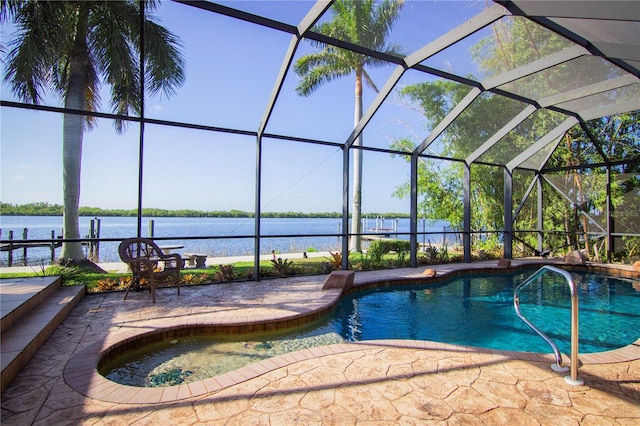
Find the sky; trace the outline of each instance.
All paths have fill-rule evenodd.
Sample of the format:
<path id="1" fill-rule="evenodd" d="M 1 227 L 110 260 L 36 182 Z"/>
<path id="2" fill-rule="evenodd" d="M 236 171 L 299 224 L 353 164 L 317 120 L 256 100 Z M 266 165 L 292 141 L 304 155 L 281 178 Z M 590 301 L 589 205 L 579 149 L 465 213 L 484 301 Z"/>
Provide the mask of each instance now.
<path id="1" fill-rule="evenodd" d="M 146 117 L 251 131 L 258 131 L 290 40 L 290 35 L 164 0 L 155 14 L 156 20 L 180 38 L 186 62 L 186 82 L 172 97 L 159 96 L 146 99 Z M 143 207 L 173 209 L 254 211 L 257 147 L 255 137 L 145 124 Z M 2 107 L 0 111 L 0 201 L 15 204 L 38 202 L 62 204 L 62 115 Z M 265 137 L 262 144 L 261 211 L 339 212 L 342 208 L 342 151 L 337 147 L 285 141 Z M 85 133 L 83 150 L 80 206 L 136 209 L 138 196 L 139 124 L 130 124 L 123 135 L 116 134 L 111 120 L 100 119 L 94 130 Z M 287 76 L 274 110 L 266 126 L 266 133 L 344 143 L 353 129 L 354 76 L 329 82 L 306 98 L 294 93 L 299 78 L 291 71 Z M 409 54 L 480 12 L 486 5 L 484 1 L 408 0 L 389 38 Z M 409 164 L 401 158 L 378 152 L 364 152 L 363 212 L 409 212 L 409 199 L 393 197 L 394 190 L 409 180 Z M 397 138 L 408 137 L 418 143 L 428 135 L 429 129 L 421 115 L 394 92 L 376 114 L 364 134 L 364 145 L 385 149 Z M 296 25 L 314 3 L 307 1 L 227 1 L 226 5 Z M 427 64 L 441 69 L 466 75 L 476 68 L 469 58 L 468 48 L 485 33 L 481 32 L 458 46 L 434 56 Z M 404 74 L 396 89 L 418 82 L 433 81 L 434 77 L 410 70 Z M 389 66 L 369 71 L 377 86 L 382 87 L 395 68 Z M 110 112 L 108 86 L 102 85 L 102 111 Z M 17 100 L 3 80 L 0 90 L 2 100 Z M 303 40 L 294 59 L 311 52 L 313 47 Z M 376 93 L 367 87 L 364 94 L 364 111 L 374 99 Z M 61 107 L 60 100 L 49 94 L 42 103 Z M 6 25 L 2 30 L 3 45 L 12 29 Z"/>

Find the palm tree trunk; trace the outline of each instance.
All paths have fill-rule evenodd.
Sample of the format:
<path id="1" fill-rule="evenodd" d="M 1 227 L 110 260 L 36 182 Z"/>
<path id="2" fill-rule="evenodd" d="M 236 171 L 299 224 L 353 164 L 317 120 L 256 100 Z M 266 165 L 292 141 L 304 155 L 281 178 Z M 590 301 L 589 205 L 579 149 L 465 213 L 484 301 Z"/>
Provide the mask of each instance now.
<path id="1" fill-rule="evenodd" d="M 582 206 L 586 206 L 586 198 L 585 194 L 583 190 L 582 182 L 579 175 L 577 171 L 573 171 L 573 176 L 575 185 L 577 189 L 578 199 L 582 201 Z M 591 253 L 590 252 L 590 247 L 588 231 L 588 222 L 587 218 L 584 214 L 580 214 L 582 223 L 583 236 L 585 247 L 587 254 Z"/>
<path id="2" fill-rule="evenodd" d="M 80 239 L 78 216 L 79 205 L 82 149 L 84 123 L 85 118 L 81 115 L 66 113 L 63 118 L 63 196 L 64 200 L 63 221 L 63 239 Z M 87 7 L 80 7 L 73 52 L 71 56 L 69 81 L 65 101 L 65 108 L 80 110 L 85 110 L 86 92 L 86 63 L 88 55 L 88 49 L 86 43 L 86 34 L 88 11 Z M 69 261 L 81 261 L 85 258 L 80 242 L 67 242 L 62 245 L 60 260 Z"/>
<path id="3" fill-rule="evenodd" d="M 565 234 L 567 246 L 570 250 L 573 244 L 571 236 L 571 229 L 569 216 L 569 212 L 565 210 L 564 218 Z"/>
<path id="4" fill-rule="evenodd" d="M 362 188 L 362 155 L 363 153 L 361 149 L 353 149 L 354 167 L 353 189 L 352 212 L 351 234 L 360 234 L 362 231 L 361 208 Z M 356 70 L 355 99 L 354 122 L 354 127 L 357 126 L 362 116 L 362 69 L 361 67 Z M 357 252 L 362 252 L 361 239 L 361 235 L 353 235 L 350 240 L 350 250 Z M 362 146 L 362 132 L 353 143 L 354 147 Z"/>

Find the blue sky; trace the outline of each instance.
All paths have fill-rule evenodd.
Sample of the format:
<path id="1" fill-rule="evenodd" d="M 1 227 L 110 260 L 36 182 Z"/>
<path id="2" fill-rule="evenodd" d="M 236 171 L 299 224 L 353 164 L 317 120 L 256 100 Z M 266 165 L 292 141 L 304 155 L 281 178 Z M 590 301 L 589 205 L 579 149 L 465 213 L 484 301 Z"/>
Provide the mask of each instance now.
<path id="1" fill-rule="evenodd" d="M 290 35 L 164 1 L 156 13 L 157 19 L 181 39 L 186 59 L 186 82 L 172 98 L 159 97 L 146 100 L 147 117 L 253 131 L 258 129 L 290 39 Z M 145 133 L 143 206 L 173 209 L 222 210 L 238 209 L 252 211 L 255 204 L 255 176 L 256 142 L 253 137 L 146 125 Z M 62 115 L 1 108 L 0 201 L 19 204 L 40 201 L 62 204 Z M 342 152 L 339 148 L 265 139 L 263 143 L 262 211 L 340 211 L 342 203 Z M 116 134 L 110 120 L 99 120 L 98 127 L 85 134 L 80 205 L 107 208 L 133 208 L 137 206 L 138 125 L 133 123 L 123 135 Z M 289 73 L 266 131 L 272 133 L 344 143 L 353 127 L 354 76 L 330 82 L 306 98 L 296 95 L 297 75 Z M 470 18 L 486 6 L 485 2 L 439 1 L 406 1 L 400 20 L 389 37 L 410 53 Z M 409 212 L 409 200 L 391 197 L 395 188 L 409 179 L 409 168 L 405 161 L 381 153 L 365 152 L 364 164 L 363 212 Z M 412 137 L 417 143 L 429 133 L 420 114 L 402 103 L 394 93 L 385 103 L 364 133 L 365 145 L 384 149 L 397 137 Z M 271 18 L 295 24 L 314 3 L 306 1 L 248 2 L 229 1 L 224 4 L 255 13 L 264 13 Z M 428 64 L 447 70 L 467 74 L 476 68 L 468 58 L 468 48 L 481 33 L 459 47 L 435 56 Z M 390 66 L 370 71 L 378 87 L 382 87 L 394 68 Z M 434 79 L 414 71 L 408 71 L 398 86 Z M 2 82 L 2 100 L 16 100 L 6 85 Z M 368 88 L 364 96 L 365 112 L 376 94 Z M 108 87 L 103 86 L 102 110 L 108 113 Z M 303 41 L 295 58 L 311 51 L 312 47 Z M 61 101 L 48 96 L 44 104 L 60 106 Z M 3 28 L 2 38 L 6 40 L 8 28 Z"/>

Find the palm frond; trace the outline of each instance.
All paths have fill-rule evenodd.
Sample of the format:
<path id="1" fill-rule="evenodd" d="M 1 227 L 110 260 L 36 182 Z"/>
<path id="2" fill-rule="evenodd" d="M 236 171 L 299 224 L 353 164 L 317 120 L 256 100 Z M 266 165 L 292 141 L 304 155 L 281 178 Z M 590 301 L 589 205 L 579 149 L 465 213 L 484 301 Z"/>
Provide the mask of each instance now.
<path id="1" fill-rule="evenodd" d="M 364 79 L 367 85 L 371 88 L 377 93 L 379 92 L 379 90 L 366 70 L 365 71 L 364 67 L 362 71 Z"/>
<path id="2" fill-rule="evenodd" d="M 140 4 L 138 0 L 87 2 L 53 1 L 28 1 L 1 0 L 0 19 L 14 18 L 18 29 L 10 45 L 10 49 L 7 55 L 5 79 L 19 98 L 29 102 L 40 103 L 45 90 L 52 89 L 61 97 L 65 97 L 70 78 L 71 52 L 76 48 L 75 59 L 80 46 L 86 109 L 90 111 L 98 110 L 100 101 L 99 94 L 101 78 L 111 87 L 110 105 L 113 112 L 120 115 L 128 115 L 133 111 L 140 113 L 141 105 L 141 86 L 139 44 L 140 16 Z M 159 5 L 159 1 L 145 1 L 145 87 L 152 95 L 160 91 L 169 96 L 184 82 L 184 61 L 179 40 L 167 30 L 153 21 L 151 12 Z M 77 17 L 88 15 L 86 26 Z M 86 32 L 86 39 L 76 40 L 76 35 L 83 37 Z M 116 123 L 116 128 L 122 130 L 122 123 Z M 89 116 L 88 125 L 93 121 Z"/>
<path id="3" fill-rule="evenodd" d="M 344 55 L 340 55 L 333 47 L 327 46 L 324 50 L 306 55 L 298 59 L 294 66 L 294 72 L 303 77 L 295 91 L 302 96 L 308 96 L 323 84 L 336 78 L 348 75 L 352 73 L 354 69 L 351 62 Z"/>
<path id="4" fill-rule="evenodd" d="M 145 0 L 144 2 L 145 12 L 151 12 L 157 9 L 157 7 L 161 4 L 161 0 Z M 136 0 L 135 3 L 138 5 L 138 9 L 140 9 L 139 4 L 141 3 L 140 0 Z"/>
<path id="5" fill-rule="evenodd" d="M 18 29 L 15 35 L 9 42 L 9 51 L 7 55 L 5 80 L 19 98 L 26 102 L 39 103 L 45 90 L 50 87 L 52 81 L 51 70 L 61 54 L 59 49 L 65 45 L 66 34 L 65 25 L 68 19 L 68 7 L 62 2 L 30 2 L 18 7 L 14 5 L 10 9 L 8 4 L 3 3 L 4 13 L 14 13 Z"/>
<path id="6" fill-rule="evenodd" d="M 386 49 L 384 47 L 386 37 L 396 22 L 399 16 L 399 12 L 404 3 L 404 0 L 397 0 L 391 1 L 387 0 L 380 4 L 373 14 L 370 25 L 370 30 L 372 39 L 372 43 L 369 47 L 376 50 Z"/>
<path id="7" fill-rule="evenodd" d="M 167 96 L 174 94 L 176 89 L 182 85 L 185 79 L 184 68 L 184 60 L 179 39 L 165 28 L 150 20 L 146 20 L 145 25 L 145 55 L 146 61 L 145 66 L 146 88 L 151 94 L 155 94 L 161 91 Z"/>
<path id="8" fill-rule="evenodd" d="M 9 20 L 19 12 L 22 2 L 17 0 L 0 0 L 0 23 L 4 23 L 4 22 Z"/>
<path id="9" fill-rule="evenodd" d="M 308 96 L 321 86 L 326 83 L 338 78 L 346 76 L 353 72 L 351 68 L 345 67 L 340 68 L 329 65 L 323 65 L 312 68 L 314 69 L 307 73 L 296 88 L 297 93 L 302 96 Z"/>
<path id="10" fill-rule="evenodd" d="M 134 42 L 133 31 L 138 14 L 138 10 L 133 4 L 125 2 L 108 2 L 94 8 L 89 25 L 90 30 L 89 37 L 92 54 L 95 58 L 96 68 L 99 74 L 103 75 L 106 82 L 111 88 L 111 97 L 110 102 L 113 112 L 120 115 L 128 115 L 131 109 L 139 113 L 141 104 L 140 97 L 139 61 Z M 120 120 L 115 123 L 118 131 L 123 131 L 123 124 Z"/>
<path id="11" fill-rule="evenodd" d="M 298 75 L 303 75 L 311 71 L 314 67 L 318 66 L 327 65 L 333 61 L 333 55 L 331 46 L 321 51 L 308 54 L 298 59 L 294 65 L 294 70 Z"/>
<path id="12" fill-rule="evenodd" d="M 403 0 L 386 0 L 380 4 L 374 0 L 336 0 L 332 5 L 331 9 L 332 19 L 314 27 L 315 31 L 333 38 L 356 44 L 397 56 L 403 55 L 400 45 L 392 44 L 385 46 L 388 33 L 397 19 L 400 10 L 403 4 Z M 321 85 L 338 77 L 345 76 L 359 69 L 365 70 L 367 66 L 379 67 L 389 63 L 378 59 L 318 42 L 311 42 L 322 50 L 300 57 L 294 67 L 295 72 L 302 78 L 296 89 L 297 93 L 306 97 Z M 378 90 L 369 74 L 365 72 L 364 77 L 367 85 L 376 91 Z M 323 71 L 327 76 L 320 76 Z"/>

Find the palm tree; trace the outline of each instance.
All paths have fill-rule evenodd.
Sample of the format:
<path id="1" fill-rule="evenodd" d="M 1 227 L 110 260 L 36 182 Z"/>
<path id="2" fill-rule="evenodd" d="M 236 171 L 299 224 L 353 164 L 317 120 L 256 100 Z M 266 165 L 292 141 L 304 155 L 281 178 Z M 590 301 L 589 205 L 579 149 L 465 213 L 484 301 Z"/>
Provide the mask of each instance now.
<path id="1" fill-rule="evenodd" d="M 111 106 L 114 113 L 121 115 L 140 114 L 142 102 L 141 87 L 143 79 L 145 88 L 151 95 L 161 91 L 170 96 L 184 81 L 183 60 L 178 39 L 172 34 L 145 14 L 144 25 L 144 80 L 140 75 L 140 18 L 143 10 L 154 11 L 159 1 L 122 0 L 118 1 L 36 1 L 2 0 L 0 11 L 0 23 L 13 18 L 18 28 L 7 46 L 5 79 L 15 94 L 25 102 L 39 104 L 46 89 L 63 99 L 65 109 L 95 111 L 100 103 L 99 91 L 102 81 L 111 87 Z M 94 117 L 68 112 L 63 115 L 63 194 L 64 200 L 63 235 L 64 239 L 80 239 L 78 216 L 82 143 L 85 129 L 90 130 L 95 123 Z M 84 262 L 84 256 L 80 242 L 67 242 L 61 247 L 60 262 Z M 114 124 L 119 133 L 124 130 L 124 123 L 119 119 Z"/>
<path id="2" fill-rule="evenodd" d="M 386 38 L 397 18 L 404 0 L 386 0 L 380 3 L 373 0 L 335 0 L 331 9 L 334 19 L 318 26 L 315 31 L 328 36 L 381 52 L 394 55 L 401 55 L 401 48 L 394 44 L 387 45 Z M 363 81 L 377 92 L 377 88 L 366 70 L 367 67 L 377 67 L 388 65 L 385 61 L 316 41 L 311 42 L 321 50 L 301 57 L 295 64 L 294 69 L 298 75 L 302 77 L 296 89 L 297 93 L 302 96 L 308 96 L 323 84 L 337 78 L 355 74 L 355 96 L 354 127 L 362 117 L 362 87 Z M 361 226 L 362 150 L 356 148 L 353 155 L 354 164 L 352 220 L 351 231 L 354 235 L 350 240 L 350 250 L 361 252 L 361 239 L 359 235 L 362 231 Z M 362 134 L 354 142 L 354 146 L 362 146 Z"/>

